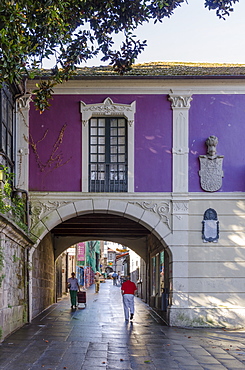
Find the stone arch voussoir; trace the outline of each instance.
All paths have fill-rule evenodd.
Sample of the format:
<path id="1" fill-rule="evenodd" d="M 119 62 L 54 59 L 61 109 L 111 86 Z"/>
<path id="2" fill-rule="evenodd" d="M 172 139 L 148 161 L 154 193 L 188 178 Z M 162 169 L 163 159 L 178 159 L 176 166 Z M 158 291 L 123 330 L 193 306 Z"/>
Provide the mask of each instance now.
<path id="1" fill-rule="evenodd" d="M 74 217 L 84 214 L 95 213 L 106 213 L 113 214 L 131 219 L 132 220 L 141 224 L 149 230 L 160 240 L 167 246 L 166 239 L 171 236 L 171 231 L 169 226 L 169 222 L 165 222 L 154 210 L 150 208 L 148 209 L 140 206 L 140 202 L 133 202 L 126 200 L 95 198 L 90 198 L 86 199 L 78 200 L 70 202 L 63 202 L 63 204 L 57 204 L 57 208 L 43 214 L 32 227 L 31 231 L 33 235 L 37 240 L 37 242 L 34 247 L 35 248 L 48 232 L 50 232 L 54 227 L 68 219 Z"/>

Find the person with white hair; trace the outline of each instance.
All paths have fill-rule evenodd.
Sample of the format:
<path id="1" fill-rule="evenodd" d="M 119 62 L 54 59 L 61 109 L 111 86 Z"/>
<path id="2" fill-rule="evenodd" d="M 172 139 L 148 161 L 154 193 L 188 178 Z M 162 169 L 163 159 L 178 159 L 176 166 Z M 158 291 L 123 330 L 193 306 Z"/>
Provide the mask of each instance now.
<path id="1" fill-rule="evenodd" d="M 122 294 L 123 298 L 124 313 L 125 317 L 125 321 L 129 321 L 129 312 L 130 314 L 130 320 L 133 320 L 134 314 L 134 296 L 137 289 L 135 283 L 130 280 L 130 276 L 127 276 L 126 281 L 122 284 L 121 289 Z"/>

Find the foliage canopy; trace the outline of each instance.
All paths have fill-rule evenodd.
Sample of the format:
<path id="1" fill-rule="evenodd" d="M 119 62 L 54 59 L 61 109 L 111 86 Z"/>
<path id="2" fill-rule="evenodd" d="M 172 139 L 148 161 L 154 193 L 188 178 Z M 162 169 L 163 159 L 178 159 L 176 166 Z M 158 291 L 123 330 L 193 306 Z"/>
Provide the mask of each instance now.
<path id="1" fill-rule="evenodd" d="M 23 79 L 23 75 L 32 78 L 40 73 L 42 62 L 45 58 L 55 57 L 54 66 L 49 80 L 41 81 L 37 86 L 35 102 L 41 112 L 49 106 L 48 100 L 52 94 L 52 89 L 54 85 L 69 79 L 74 74 L 78 65 L 96 56 L 101 52 L 103 61 L 107 61 L 119 74 L 123 74 L 129 70 L 137 57 L 142 51 L 146 45 L 146 41 L 136 40 L 133 31 L 140 25 L 151 20 L 161 22 L 165 17 L 169 17 L 173 14 L 174 10 L 187 0 L 39 0 L 1 0 L 0 5 L 0 83 L 18 83 Z M 224 18 L 233 11 L 232 6 L 240 0 L 204 0 L 204 5 L 210 10 L 215 10 L 218 17 Z M 119 50 L 113 50 L 115 34 L 122 33 L 125 37 Z"/>

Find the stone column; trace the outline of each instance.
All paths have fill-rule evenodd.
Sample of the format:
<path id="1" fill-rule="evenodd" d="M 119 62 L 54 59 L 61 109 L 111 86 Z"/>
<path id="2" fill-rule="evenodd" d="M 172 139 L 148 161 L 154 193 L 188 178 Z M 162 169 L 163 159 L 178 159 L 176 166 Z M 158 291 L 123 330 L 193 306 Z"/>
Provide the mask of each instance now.
<path id="1" fill-rule="evenodd" d="M 183 95 L 181 96 L 173 94 L 170 94 L 169 99 L 172 103 L 173 115 L 173 146 L 172 150 L 173 158 L 173 185 L 172 189 L 173 193 L 188 193 L 188 161 L 189 147 L 188 142 L 189 138 L 188 121 L 188 116 L 190 105 L 192 99 L 190 95 Z"/>
<path id="2" fill-rule="evenodd" d="M 189 124 L 188 116 L 190 105 L 192 99 L 190 95 L 171 94 L 168 99 L 172 102 L 173 116 L 173 141 L 172 156 L 173 160 L 172 189 L 172 230 L 173 234 L 172 241 L 170 248 L 172 252 L 172 265 L 169 270 L 172 270 L 172 305 L 170 309 L 170 325 L 174 325 L 185 315 L 188 310 L 188 293 L 189 289 L 188 278 L 188 262 L 189 258 L 188 254 L 189 234 L 189 212 L 188 179 L 188 165 L 189 143 L 189 132 L 188 128 Z"/>

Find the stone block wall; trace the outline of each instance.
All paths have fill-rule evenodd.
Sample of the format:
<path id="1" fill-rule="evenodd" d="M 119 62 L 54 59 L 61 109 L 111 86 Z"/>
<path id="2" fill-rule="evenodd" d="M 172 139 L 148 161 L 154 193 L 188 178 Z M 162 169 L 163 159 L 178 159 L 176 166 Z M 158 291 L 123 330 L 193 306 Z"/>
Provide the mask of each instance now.
<path id="1" fill-rule="evenodd" d="M 170 247 L 173 253 L 174 280 L 173 287 L 173 304 L 171 308 L 171 325 L 184 326 L 208 326 L 234 328 L 244 327 L 245 307 L 245 294 L 244 290 L 245 278 L 245 229 L 244 225 L 245 211 L 245 201 L 242 193 L 217 193 L 215 198 L 213 194 L 206 194 L 198 199 L 197 195 L 190 200 L 188 209 L 189 215 L 189 223 L 185 231 L 186 237 Z M 214 209 L 217 213 L 219 224 L 219 239 L 215 242 L 205 242 L 202 238 L 202 223 L 205 211 L 210 208 Z"/>
<path id="2" fill-rule="evenodd" d="M 33 254 L 32 263 L 32 319 L 36 316 L 46 308 L 55 302 L 55 275 L 54 252 L 52 239 L 50 234 L 47 234 L 37 247 Z"/>
<path id="3" fill-rule="evenodd" d="M 0 235 L 1 258 L 0 285 L 0 328 L 1 340 L 3 339 L 12 332 L 19 328 L 28 321 L 28 272 L 27 259 L 28 249 L 31 245 L 31 241 L 27 239 L 23 232 L 14 225 L 5 220 L 0 215 L 0 224 L 2 231 Z"/>

